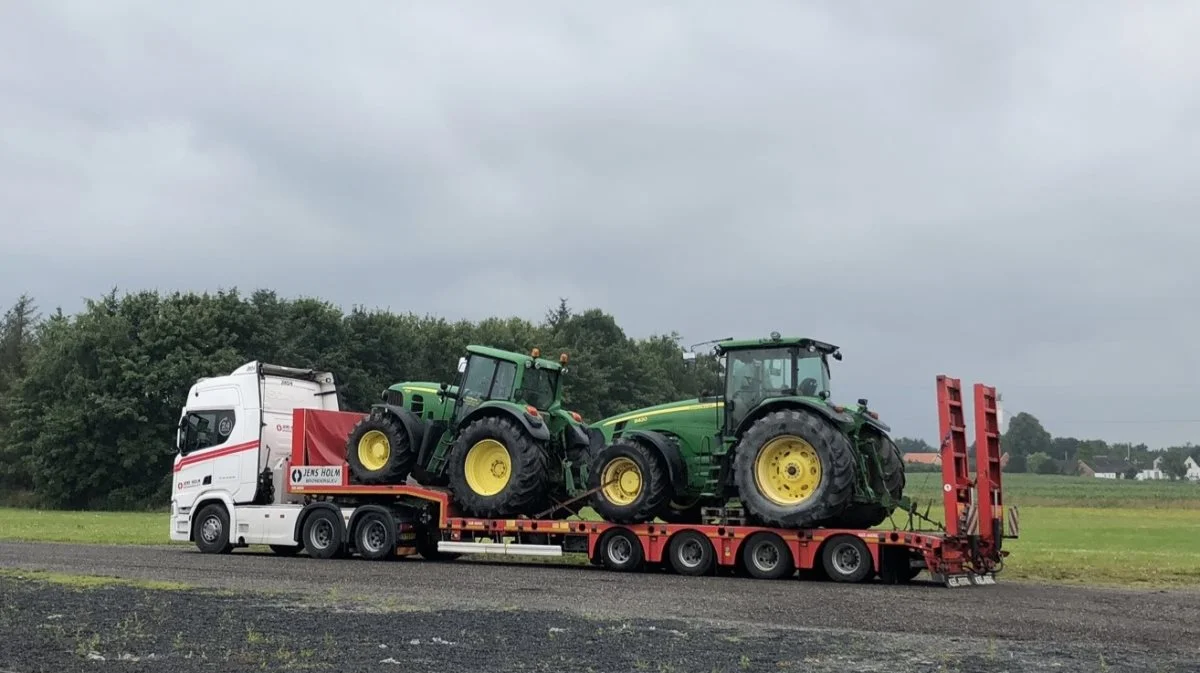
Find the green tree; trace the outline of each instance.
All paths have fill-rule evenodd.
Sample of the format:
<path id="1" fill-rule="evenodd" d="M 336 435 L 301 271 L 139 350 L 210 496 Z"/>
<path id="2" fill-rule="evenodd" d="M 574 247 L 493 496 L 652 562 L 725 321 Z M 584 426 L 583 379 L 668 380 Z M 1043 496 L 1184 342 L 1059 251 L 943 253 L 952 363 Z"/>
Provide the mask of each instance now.
<path id="1" fill-rule="evenodd" d="M 901 453 L 928 453 L 937 452 L 936 448 L 927 443 L 924 439 L 903 437 L 899 437 L 894 440 Z"/>

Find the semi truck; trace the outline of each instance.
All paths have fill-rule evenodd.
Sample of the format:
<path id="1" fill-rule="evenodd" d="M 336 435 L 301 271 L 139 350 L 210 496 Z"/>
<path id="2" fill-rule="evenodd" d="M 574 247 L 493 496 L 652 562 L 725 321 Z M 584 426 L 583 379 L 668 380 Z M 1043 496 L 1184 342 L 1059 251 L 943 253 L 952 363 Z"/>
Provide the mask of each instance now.
<path id="1" fill-rule="evenodd" d="M 659 566 L 687 576 L 730 571 L 765 580 L 801 576 L 851 582 L 907 583 L 923 572 L 948 587 L 994 583 L 1008 553 L 1002 540 L 1018 537 L 1017 508 L 1003 509 L 996 389 L 979 383 L 974 386 L 976 445 L 974 478 L 970 468 L 961 380 L 944 375 L 936 378 L 942 465 L 942 521 L 907 502 L 903 524 L 869 529 L 784 529 L 752 524 L 736 506 L 706 507 L 698 522 L 613 523 L 586 516 L 587 493 L 553 508 L 567 515 L 484 518 L 461 513 L 447 487 L 414 483 L 362 484 L 352 480 L 346 454 L 347 438 L 366 413 L 340 410 L 334 376 L 329 372 L 250 362 L 223 376 L 201 379 L 192 386 L 181 412 L 176 441 L 170 509 L 170 540 L 191 543 L 203 553 L 222 554 L 261 544 L 281 555 L 305 554 L 314 559 L 334 559 L 354 555 L 375 561 L 414 556 L 431 561 L 452 561 L 467 553 L 521 558 L 583 554 L 590 563 L 614 571 L 635 571 Z"/>

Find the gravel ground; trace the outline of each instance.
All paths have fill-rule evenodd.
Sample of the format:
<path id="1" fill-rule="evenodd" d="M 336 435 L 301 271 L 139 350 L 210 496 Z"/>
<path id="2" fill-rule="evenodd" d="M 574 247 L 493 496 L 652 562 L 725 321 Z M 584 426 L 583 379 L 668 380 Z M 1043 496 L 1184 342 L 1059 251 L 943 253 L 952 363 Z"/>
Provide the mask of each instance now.
<path id="1" fill-rule="evenodd" d="M 1200 593 L 1076 588 L 1010 583 L 953 590 L 934 585 L 850 586 L 796 580 L 769 582 L 729 577 L 684 578 L 660 573 L 622 575 L 591 568 L 471 562 L 437 563 L 410 560 L 383 564 L 352 559 L 337 561 L 277 557 L 241 550 L 225 557 L 202 556 L 190 548 L 115 547 L 0 543 L 0 567 L 186 583 L 194 589 L 166 590 L 117 585 L 82 587 L 0 575 L 0 671 L 153 670 L 288 670 L 519 671 L 848 671 L 1200 671 Z"/>

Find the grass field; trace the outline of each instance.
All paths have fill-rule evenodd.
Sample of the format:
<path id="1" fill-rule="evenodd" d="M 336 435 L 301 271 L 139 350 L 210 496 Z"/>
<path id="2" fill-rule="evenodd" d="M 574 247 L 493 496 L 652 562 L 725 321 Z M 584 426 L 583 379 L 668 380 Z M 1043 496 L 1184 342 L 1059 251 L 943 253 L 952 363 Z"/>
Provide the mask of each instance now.
<path id="1" fill-rule="evenodd" d="M 1008 579 L 1135 586 L 1186 586 L 1200 588 L 1200 483 L 1112 481 L 1089 478 L 1017 474 L 1004 476 L 1004 504 L 1020 506 L 1021 538 L 1004 542 L 1011 554 L 1000 578 Z M 167 544 L 167 513 L 74 512 L 0 508 L 0 539 L 13 540 L 123 544 Z M 940 478 L 938 474 L 911 473 L 907 494 L 922 501 L 933 501 L 930 516 L 940 520 Z M 904 525 L 903 517 L 896 517 L 896 524 Z"/>

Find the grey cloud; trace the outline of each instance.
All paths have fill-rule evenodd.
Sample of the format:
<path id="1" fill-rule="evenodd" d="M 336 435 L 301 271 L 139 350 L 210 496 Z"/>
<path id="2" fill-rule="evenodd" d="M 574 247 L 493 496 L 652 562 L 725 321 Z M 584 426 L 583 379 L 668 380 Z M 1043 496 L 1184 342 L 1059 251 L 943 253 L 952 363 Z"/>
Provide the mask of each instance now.
<path id="1" fill-rule="evenodd" d="M 535 319 L 559 297 L 611 311 L 632 335 L 680 330 L 687 341 L 781 331 L 816 335 L 846 347 L 834 384 L 846 400 L 866 395 L 903 433 L 934 437 L 933 375 L 942 371 L 999 385 L 1012 410 L 1031 410 L 1054 432 L 1162 444 L 1200 438 L 1200 424 L 1110 421 L 1188 420 L 1200 395 L 1192 344 L 1200 319 L 1189 306 L 1200 290 L 1195 264 L 1197 60 L 1189 39 L 1200 25 L 1193 3 L 1008 3 L 1001 7 L 827 3 L 561 5 L 557 3 L 355 4 L 323 13 L 265 1 L 248 5 L 207 3 L 203 12 L 134 3 L 26 3 L 1 10 L 0 41 L 15 57 L 0 62 L 0 198 L 9 245 L 0 254 L 0 288 L 70 310 L 108 288 L 212 289 L 234 285 L 456 317 L 517 314 Z M 390 274 L 440 279 L 436 290 L 380 281 Z"/>

